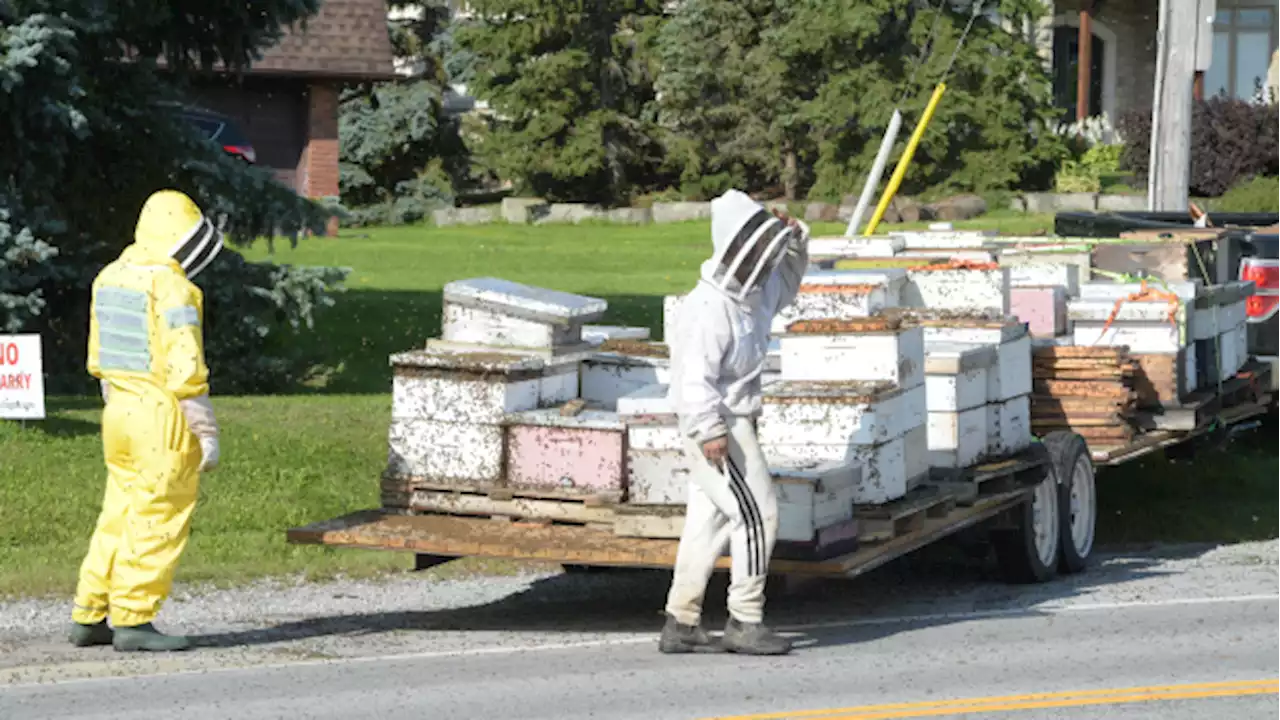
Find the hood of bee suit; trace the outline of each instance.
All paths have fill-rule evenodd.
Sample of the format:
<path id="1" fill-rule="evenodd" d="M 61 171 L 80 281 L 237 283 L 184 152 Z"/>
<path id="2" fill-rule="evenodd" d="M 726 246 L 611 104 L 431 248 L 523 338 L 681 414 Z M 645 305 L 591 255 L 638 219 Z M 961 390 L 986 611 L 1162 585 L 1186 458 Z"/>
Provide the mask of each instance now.
<path id="1" fill-rule="evenodd" d="M 206 218 L 193 200 L 183 193 L 172 190 L 162 190 L 151 195 L 142 208 L 135 230 L 134 247 L 146 255 L 155 258 L 169 258 L 176 261 L 190 280 L 206 268 L 223 247 L 222 233 Z"/>
<path id="2" fill-rule="evenodd" d="M 793 230 L 745 193 L 737 190 L 730 190 L 711 202 L 711 223 L 713 254 L 701 267 L 701 278 L 736 300 L 742 301 L 762 287 L 771 275 L 791 238 Z"/>

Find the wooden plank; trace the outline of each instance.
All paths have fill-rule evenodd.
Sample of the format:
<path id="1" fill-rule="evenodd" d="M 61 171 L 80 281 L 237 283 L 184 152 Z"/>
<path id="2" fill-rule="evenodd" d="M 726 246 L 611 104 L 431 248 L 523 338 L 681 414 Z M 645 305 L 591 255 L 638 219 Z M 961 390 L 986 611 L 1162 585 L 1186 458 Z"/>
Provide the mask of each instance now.
<path id="1" fill-rule="evenodd" d="M 495 524 L 486 519 L 439 515 L 403 516 L 376 510 L 365 510 L 287 531 L 287 538 L 290 543 L 404 551 L 449 557 L 478 556 L 564 563 L 669 569 L 674 566 L 678 541 L 617 537 L 610 532 L 570 525 L 525 526 L 518 524 Z M 772 558 L 770 572 L 813 576 L 854 577 L 939 539 L 1013 507 L 1027 498 L 1027 491 L 1019 490 L 979 498 L 972 507 L 958 508 L 943 517 L 925 518 L 914 532 L 874 546 L 869 546 L 823 561 L 809 561 Z M 730 557 L 720 557 L 716 568 L 726 571 L 730 565 Z"/>
<path id="2" fill-rule="evenodd" d="M 500 500 L 489 496 L 463 493 L 415 490 L 410 493 L 408 508 L 414 511 L 458 515 L 489 516 L 501 516 L 531 520 L 548 520 L 560 522 L 587 523 L 612 523 L 614 519 L 613 506 L 516 497 Z"/>
<path id="3" fill-rule="evenodd" d="M 434 481 L 424 478 L 399 476 L 384 474 L 381 481 L 383 494 L 407 495 L 416 490 L 422 490 L 451 493 L 464 493 L 485 496 L 498 501 L 505 501 L 519 498 L 584 503 L 590 505 L 610 504 L 622 502 L 622 493 L 613 491 L 597 491 L 588 493 L 583 490 L 563 490 L 550 487 L 511 487 L 489 483 L 460 482 L 456 483 Z"/>

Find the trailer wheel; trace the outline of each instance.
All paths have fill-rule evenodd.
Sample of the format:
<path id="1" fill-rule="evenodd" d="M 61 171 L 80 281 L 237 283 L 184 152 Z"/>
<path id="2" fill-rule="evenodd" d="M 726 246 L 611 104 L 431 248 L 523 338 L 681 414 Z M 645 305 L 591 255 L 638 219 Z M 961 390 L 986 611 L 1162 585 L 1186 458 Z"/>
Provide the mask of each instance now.
<path id="1" fill-rule="evenodd" d="M 1060 533 L 1061 527 L 1061 513 L 1059 509 L 1059 490 L 1055 472 L 1048 466 L 1044 479 L 1034 488 L 1029 498 L 1014 510 L 1013 528 L 992 530 L 991 539 L 1001 570 L 1007 581 L 1015 583 L 1042 583 L 1053 579 L 1057 574 L 1061 549 Z"/>
<path id="2" fill-rule="evenodd" d="M 1097 512 L 1097 499 L 1094 469 L 1085 439 L 1077 434 L 1066 431 L 1056 431 L 1045 436 L 1042 441 L 1050 456 L 1054 472 L 1058 479 L 1061 538 L 1060 570 L 1065 573 L 1079 573 L 1087 566 L 1094 544 Z"/>

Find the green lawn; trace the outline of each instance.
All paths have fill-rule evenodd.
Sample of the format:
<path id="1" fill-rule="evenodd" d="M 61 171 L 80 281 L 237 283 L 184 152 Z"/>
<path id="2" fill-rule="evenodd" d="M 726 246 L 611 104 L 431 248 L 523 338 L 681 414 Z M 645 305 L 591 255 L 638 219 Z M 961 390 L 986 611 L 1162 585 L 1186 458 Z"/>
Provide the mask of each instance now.
<path id="1" fill-rule="evenodd" d="M 179 570 L 179 581 L 236 582 L 267 575 L 304 574 L 317 578 L 337 573 L 364 574 L 408 567 L 406 555 L 286 545 L 286 528 L 377 505 L 377 478 L 385 462 L 390 380 L 387 355 L 420 345 L 439 331 L 440 287 L 450 279 L 488 275 L 604 297 L 611 303 L 607 322 L 648 325 L 660 333 L 662 295 L 688 289 L 710 247 L 706 223 L 638 228 L 587 226 L 524 227 L 496 226 L 458 229 L 408 228 L 345 232 L 337 239 L 305 239 L 296 250 L 278 246 L 273 259 L 279 263 L 341 265 L 353 268 L 348 293 L 323 317 L 309 341 L 316 358 L 337 368 L 325 384 L 286 397 L 214 397 L 223 430 L 223 467 L 205 477 L 191 542 Z M 70 593 L 99 505 L 104 481 L 98 427 L 101 400 L 94 398 L 51 398 L 49 420 L 25 425 L 0 421 L 0 595 Z M 1230 455 L 1222 462 L 1115 470 L 1103 492 L 1104 504 L 1122 515 L 1102 519 L 1099 539 L 1133 541 L 1165 537 L 1182 539 L 1275 537 L 1276 449 L 1271 447 Z M 1045 218 L 1002 215 L 985 226 L 1026 233 L 1044 227 Z M 819 226 L 815 232 L 837 235 L 839 226 Z M 262 246 L 251 253 L 257 259 L 267 255 Z"/>

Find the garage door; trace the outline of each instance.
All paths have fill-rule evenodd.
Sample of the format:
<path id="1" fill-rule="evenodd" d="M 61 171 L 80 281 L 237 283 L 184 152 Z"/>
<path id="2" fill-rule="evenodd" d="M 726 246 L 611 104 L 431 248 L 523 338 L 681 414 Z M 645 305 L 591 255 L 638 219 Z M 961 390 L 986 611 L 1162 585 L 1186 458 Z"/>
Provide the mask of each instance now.
<path id="1" fill-rule="evenodd" d="M 296 190 L 299 164 L 305 143 L 307 98 L 305 84 L 293 80 L 261 78 L 245 80 L 244 84 L 208 85 L 195 89 L 192 94 L 194 103 L 232 117 L 254 146 L 258 164 L 272 169 L 280 181 Z"/>

